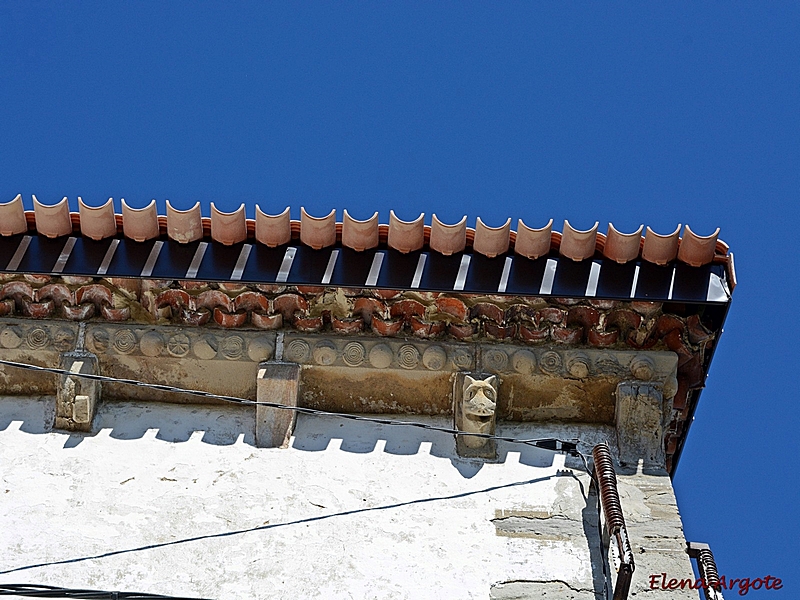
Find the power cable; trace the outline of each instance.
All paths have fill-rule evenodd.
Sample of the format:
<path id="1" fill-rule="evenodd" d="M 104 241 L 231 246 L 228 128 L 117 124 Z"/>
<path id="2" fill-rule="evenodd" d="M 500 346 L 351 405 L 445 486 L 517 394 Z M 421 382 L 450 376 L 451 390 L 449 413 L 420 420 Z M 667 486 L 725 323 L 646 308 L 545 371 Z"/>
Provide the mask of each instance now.
<path id="1" fill-rule="evenodd" d="M 17 595 L 15 596 L 42 598 L 68 598 L 100 600 L 108 599 L 114 600 L 204 600 L 192 598 L 143 593 L 77 589 L 73 589 L 43 585 L 23 584 L 0 584 L 0 596 Z"/>
<path id="2" fill-rule="evenodd" d="M 203 390 L 196 390 L 161 384 L 155 384 L 134 380 L 84 373 L 78 373 L 54 367 L 47 367 L 5 360 L 0 360 L 0 365 L 65 376 L 82 378 L 102 382 L 118 383 L 165 392 L 188 394 L 242 405 L 261 406 L 283 410 L 290 410 L 296 413 L 345 419 L 356 421 L 369 422 L 383 425 L 412 427 L 445 433 L 457 436 L 468 436 L 512 443 L 517 443 L 557 452 L 561 452 L 578 457 L 577 447 L 580 442 L 577 438 L 570 440 L 564 440 L 557 438 L 544 438 L 524 439 L 480 433 L 467 432 L 420 422 L 388 419 L 328 411 L 265 401 L 256 401 L 238 397 L 211 393 Z"/>

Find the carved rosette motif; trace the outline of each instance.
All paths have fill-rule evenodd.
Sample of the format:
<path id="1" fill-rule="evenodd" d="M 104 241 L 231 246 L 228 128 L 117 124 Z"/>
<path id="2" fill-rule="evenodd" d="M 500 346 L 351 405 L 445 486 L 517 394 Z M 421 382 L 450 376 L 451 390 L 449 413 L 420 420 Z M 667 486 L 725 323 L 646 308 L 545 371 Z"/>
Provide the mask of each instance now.
<path id="1" fill-rule="evenodd" d="M 296 362 L 301 363 L 306 361 L 310 353 L 310 346 L 305 340 L 294 339 L 286 346 L 284 354 L 285 359 L 291 362 Z"/>
<path id="2" fill-rule="evenodd" d="M 492 348 L 484 351 L 483 360 L 484 367 L 493 372 L 500 372 L 505 370 L 508 364 L 508 356 L 506 352 L 499 348 Z"/>
<path id="3" fill-rule="evenodd" d="M 220 346 L 222 355 L 229 360 L 237 360 L 243 357 L 245 350 L 245 341 L 240 335 L 233 335 L 223 338 Z"/>
<path id="4" fill-rule="evenodd" d="M 398 355 L 398 364 L 405 369 L 413 369 L 418 365 L 420 357 L 420 352 L 416 347 L 410 344 L 405 344 L 400 349 Z"/>
<path id="5" fill-rule="evenodd" d="M 86 339 L 86 350 L 98 354 L 110 354 L 181 359 L 247 361 L 260 362 L 272 358 L 275 346 L 274 335 L 244 333 L 240 334 L 221 333 L 217 334 L 195 329 L 191 330 L 166 327 L 148 328 L 115 327 L 107 325 L 87 328 Z M 76 333 L 70 330 L 49 332 L 55 347 L 60 337 L 69 342 L 72 349 L 76 338 Z M 14 331 L 4 336 L 0 332 L 0 345 L 13 342 Z M 28 332 L 24 335 L 28 336 L 32 333 Z"/>
<path id="6" fill-rule="evenodd" d="M 345 338 L 309 335 L 304 337 L 290 338 L 285 340 L 284 360 L 304 364 L 323 366 L 384 369 L 389 368 L 408 370 L 439 371 L 459 371 L 473 368 L 475 364 L 475 346 L 470 344 L 459 345 L 418 342 L 411 343 L 406 340 L 386 340 L 362 338 L 357 341 Z"/>
<path id="7" fill-rule="evenodd" d="M 554 351 L 547 351 L 540 356 L 539 363 L 541 370 L 546 374 L 556 375 L 561 373 L 563 361 L 561 355 Z"/>
<path id="8" fill-rule="evenodd" d="M 121 329 L 116 332 L 113 337 L 113 345 L 115 351 L 121 354 L 129 354 L 136 350 L 138 343 L 136 336 L 130 329 Z"/>
<path id="9" fill-rule="evenodd" d="M 185 334 L 179 333 L 172 336 L 167 343 L 167 349 L 170 355 L 181 358 L 188 354 L 191 344 L 189 337 Z"/>
<path id="10" fill-rule="evenodd" d="M 37 350 L 46 348 L 50 342 L 49 334 L 42 327 L 37 327 L 30 330 L 27 335 L 26 338 L 27 345 L 33 350 Z"/>
<path id="11" fill-rule="evenodd" d="M 77 327 L 69 327 L 59 323 L 45 322 L 32 323 L 6 320 L 0 321 L 0 347 L 11 350 L 15 349 L 37 351 L 46 351 L 65 352 L 74 350 L 77 339 Z"/>
<path id="12" fill-rule="evenodd" d="M 343 361 L 349 366 L 356 367 L 362 364 L 365 359 L 365 349 L 362 343 L 356 342 L 349 342 L 344 348 L 342 355 Z"/>

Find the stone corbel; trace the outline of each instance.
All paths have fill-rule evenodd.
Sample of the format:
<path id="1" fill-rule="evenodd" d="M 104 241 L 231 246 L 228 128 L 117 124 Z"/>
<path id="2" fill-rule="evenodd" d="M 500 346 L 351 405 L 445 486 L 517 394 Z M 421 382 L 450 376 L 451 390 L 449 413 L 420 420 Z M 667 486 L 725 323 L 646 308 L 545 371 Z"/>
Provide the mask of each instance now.
<path id="1" fill-rule="evenodd" d="M 652 382 L 634 381 L 623 381 L 618 384 L 616 390 L 616 429 L 621 463 L 636 465 L 641 461 L 644 466 L 665 466 L 664 441 L 664 395 L 660 387 Z"/>
<path id="2" fill-rule="evenodd" d="M 101 392 L 100 382 L 73 375 L 60 375 L 56 398 L 56 407 L 55 428 L 70 431 L 90 432 Z M 75 374 L 99 374 L 98 357 L 90 352 L 80 351 L 61 353 L 60 360 L 60 368 Z"/>
<path id="3" fill-rule="evenodd" d="M 276 362 L 261 362 L 259 366 L 257 378 L 257 401 L 275 403 L 297 407 L 300 371 L 300 365 L 294 363 Z M 255 437 L 257 447 L 266 448 L 278 447 L 287 448 L 294 429 L 296 418 L 296 412 L 292 410 L 272 408 L 266 406 L 256 405 L 256 414 Z"/>
<path id="4" fill-rule="evenodd" d="M 496 406 L 498 395 L 499 381 L 497 375 L 477 374 L 458 372 L 455 378 L 453 391 L 455 428 L 460 431 L 494 435 L 496 426 Z M 496 440 L 466 435 L 457 435 L 456 440 L 456 448 L 458 455 L 463 457 L 492 459 L 496 458 Z"/>

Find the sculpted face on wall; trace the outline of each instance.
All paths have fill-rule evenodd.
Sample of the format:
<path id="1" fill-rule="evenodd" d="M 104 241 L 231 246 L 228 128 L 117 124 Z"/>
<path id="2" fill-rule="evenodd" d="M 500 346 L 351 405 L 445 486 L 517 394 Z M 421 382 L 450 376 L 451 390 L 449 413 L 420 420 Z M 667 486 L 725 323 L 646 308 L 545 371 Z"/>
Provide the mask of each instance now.
<path id="1" fill-rule="evenodd" d="M 498 379 L 494 374 L 483 378 L 477 378 L 464 373 L 460 389 L 456 381 L 456 404 L 455 409 L 456 428 L 460 431 L 490 435 L 495 434 Z M 473 457 L 494 458 L 496 451 L 496 445 L 494 440 L 466 435 L 459 435 L 457 439 L 457 449 L 460 455 Z"/>
<path id="2" fill-rule="evenodd" d="M 496 388 L 498 379 L 494 375 L 482 380 L 477 380 L 468 375 L 464 379 L 462 404 L 463 424 L 463 430 L 475 433 L 493 434 L 497 395 Z M 465 437 L 464 441 L 466 445 L 472 448 L 482 447 L 488 440 L 474 437 Z"/>

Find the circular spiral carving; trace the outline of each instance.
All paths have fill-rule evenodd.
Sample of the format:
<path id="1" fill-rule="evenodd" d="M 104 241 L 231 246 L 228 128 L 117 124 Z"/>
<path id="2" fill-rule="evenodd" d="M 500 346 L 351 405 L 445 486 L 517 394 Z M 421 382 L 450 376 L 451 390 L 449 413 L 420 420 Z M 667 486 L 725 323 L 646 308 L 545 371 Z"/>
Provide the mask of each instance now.
<path id="1" fill-rule="evenodd" d="M 457 368 L 462 369 L 466 369 L 472 366 L 472 358 L 469 352 L 462 348 L 458 348 L 454 353 L 453 358 L 453 362 Z"/>
<path id="2" fill-rule="evenodd" d="M 556 374 L 561 372 L 562 368 L 562 360 L 560 355 L 553 351 L 548 351 L 543 353 L 539 362 L 541 370 L 545 373 L 550 374 Z"/>
<path id="3" fill-rule="evenodd" d="M 244 355 L 245 347 L 245 343 L 243 337 L 236 335 L 230 336 L 223 339 L 221 346 L 221 351 L 227 360 L 238 360 Z"/>
<path id="4" fill-rule="evenodd" d="M 123 354 L 129 354 L 135 350 L 137 345 L 137 339 L 134 333 L 129 329 L 123 329 L 115 332 L 113 339 L 113 345 L 116 352 Z"/>
<path id="5" fill-rule="evenodd" d="M 46 347 L 49 343 L 49 337 L 46 331 L 41 328 L 33 328 L 28 334 L 26 340 L 28 345 L 33 349 L 40 349 Z"/>
<path id="6" fill-rule="evenodd" d="M 422 361 L 425 367 L 430 370 L 437 371 L 443 369 L 446 363 L 447 357 L 445 350 L 439 346 L 432 346 L 425 350 L 422 357 Z"/>
<path id="7" fill-rule="evenodd" d="M 296 339 L 289 343 L 285 350 L 286 359 L 292 362 L 303 362 L 307 360 L 310 351 L 309 344 L 303 340 Z"/>
<path id="8" fill-rule="evenodd" d="M 420 358 L 420 354 L 417 348 L 410 344 L 406 344 L 401 347 L 398 352 L 398 362 L 401 367 L 405 369 L 413 369 L 417 367 Z"/>
<path id="9" fill-rule="evenodd" d="M 502 350 L 494 348 L 487 351 L 484 355 L 483 360 L 485 367 L 493 371 L 501 371 L 505 370 L 508 364 L 508 355 Z"/>
<path id="10" fill-rule="evenodd" d="M 365 348 L 360 342 L 350 342 L 344 347 L 342 358 L 345 363 L 350 366 L 355 367 L 361 364 L 365 358 Z"/>
<path id="11" fill-rule="evenodd" d="M 190 340 L 188 336 L 184 334 L 177 334 L 172 336 L 168 342 L 167 347 L 168 352 L 173 356 L 178 357 L 182 357 L 189 353 L 190 345 Z"/>

